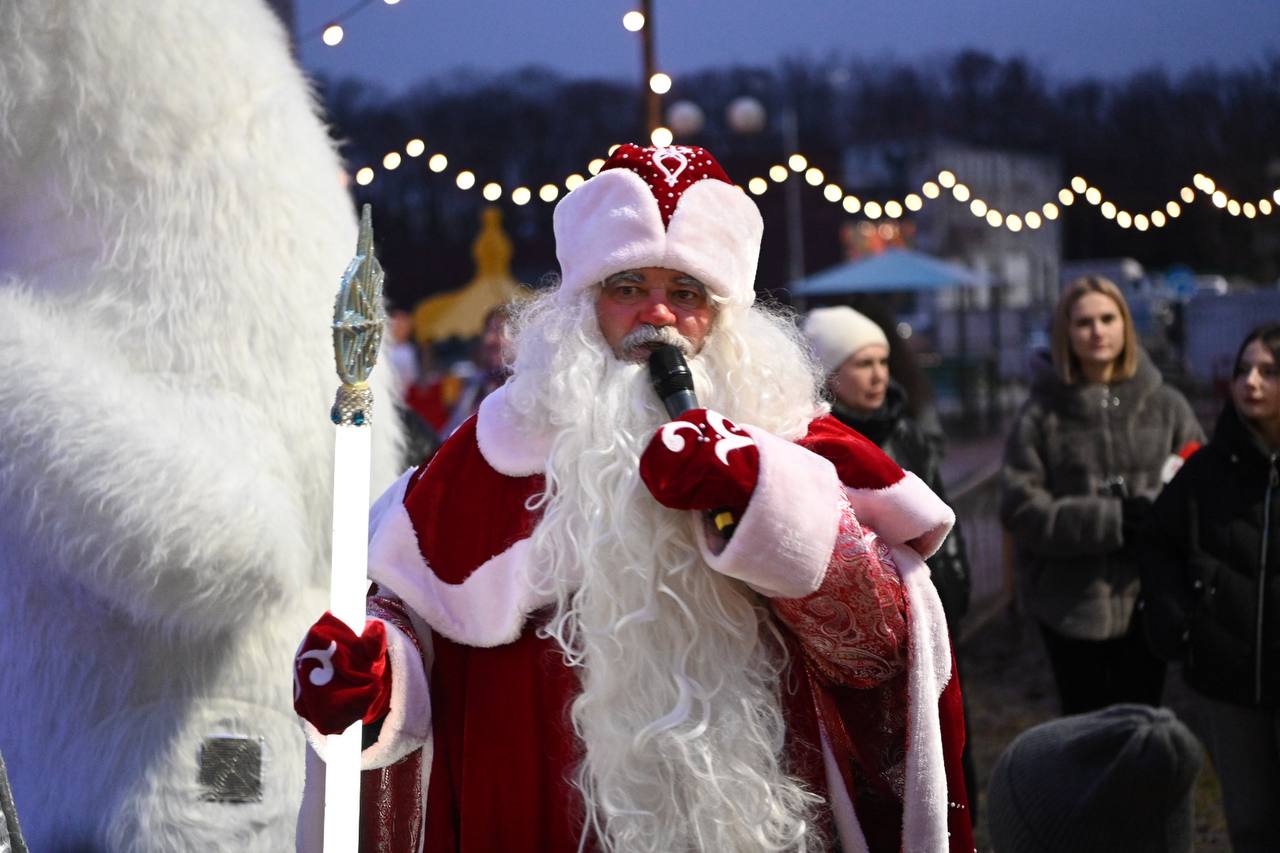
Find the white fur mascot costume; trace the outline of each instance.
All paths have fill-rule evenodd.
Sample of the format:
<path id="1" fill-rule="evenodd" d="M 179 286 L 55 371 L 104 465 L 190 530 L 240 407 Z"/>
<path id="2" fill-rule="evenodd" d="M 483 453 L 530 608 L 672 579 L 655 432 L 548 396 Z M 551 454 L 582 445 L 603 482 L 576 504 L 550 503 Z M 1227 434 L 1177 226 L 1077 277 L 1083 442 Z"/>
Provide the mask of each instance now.
<path id="1" fill-rule="evenodd" d="M 32 850 L 271 851 L 291 850 L 303 779 L 304 742 L 291 707 L 291 662 L 297 641 L 326 601 L 333 426 L 326 419 L 336 385 L 328 326 L 339 277 L 355 249 L 356 223 L 339 164 L 278 20 L 260 1 L 178 2 L 147 0 L 19 0 L 0 4 L 0 469 L 0 739 L 25 835 Z M 391 481 L 397 421 L 384 389 L 375 432 L 375 489 Z"/>

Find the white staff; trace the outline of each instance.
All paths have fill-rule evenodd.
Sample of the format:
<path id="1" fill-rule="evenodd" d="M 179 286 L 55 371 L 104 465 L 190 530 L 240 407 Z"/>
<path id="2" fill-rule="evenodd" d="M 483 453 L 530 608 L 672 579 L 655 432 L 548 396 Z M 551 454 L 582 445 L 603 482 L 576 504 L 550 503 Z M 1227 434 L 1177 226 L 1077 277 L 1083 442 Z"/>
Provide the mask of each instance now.
<path id="1" fill-rule="evenodd" d="M 371 430 L 373 395 L 367 381 L 377 359 L 385 317 L 382 295 L 384 273 L 373 252 L 371 209 L 368 203 L 362 207 L 357 252 L 343 275 L 336 300 L 333 327 L 335 359 L 341 383 L 330 415 L 335 427 L 335 440 L 330 610 L 358 635 L 364 631 L 367 582 L 367 546 L 370 487 Z M 357 719 L 344 733 L 327 736 L 324 826 L 324 853 L 356 853 L 358 846 L 360 786 L 361 721 Z"/>

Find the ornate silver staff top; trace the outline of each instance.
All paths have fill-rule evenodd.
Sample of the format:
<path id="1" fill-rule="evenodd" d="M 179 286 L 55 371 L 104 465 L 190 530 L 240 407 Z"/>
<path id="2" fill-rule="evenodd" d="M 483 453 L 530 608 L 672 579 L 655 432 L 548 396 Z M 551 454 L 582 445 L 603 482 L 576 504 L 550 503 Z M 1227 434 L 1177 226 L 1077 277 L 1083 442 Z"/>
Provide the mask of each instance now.
<path id="1" fill-rule="evenodd" d="M 371 424 L 373 396 L 367 380 L 376 363 L 386 316 L 383 304 L 384 271 L 374 254 L 370 204 L 362 205 L 357 251 L 343 275 L 336 300 L 333 325 L 334 349 L 337 372 L 341 382 L 330 416 L 334 424 L 361 426 Z"/>

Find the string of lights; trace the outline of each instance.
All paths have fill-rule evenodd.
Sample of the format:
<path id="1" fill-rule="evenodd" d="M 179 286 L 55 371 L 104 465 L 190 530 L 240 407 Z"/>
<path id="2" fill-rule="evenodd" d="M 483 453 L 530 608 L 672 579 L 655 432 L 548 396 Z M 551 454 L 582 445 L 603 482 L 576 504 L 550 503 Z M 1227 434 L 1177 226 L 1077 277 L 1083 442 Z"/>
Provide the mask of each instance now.
<path id="1" fill-rule="evenodd" d="M 299 41 L 308 41 L 319 36 L 326 46 L 335 47 L 341 43 L 345 37 L 345 29 L 343 25 L 359 12 L 377 0 L 357 0 L 353 5 L 329 19 L 323 24 L 299 35 Z M 386 5 L 397 5 L 401 0 L 381 0 Z"/>
<path id="2" fill-rule="evenodd" d="M 1181 187 L 1176 197 L 1153 209 L 1134 213 L 1105 198 L 1100 188 L 1077 175 L 1052 198 L 1036 208 L 1009 212 L 996 208 L 978 196 L 950 170 L 944 170 L 902 198 L 866 200 L 844 190 L 839 184 L 827 181 L 825 171 L 811 164 L 802 153 L 791 154 L 786 163 L 770 167 L 767 178 L 755 175 L 742 188 L 756 196 L 764 195 L 772 185 L 795 179 L 821 191 L 827 201 L 841 204 L 847 214 L 861 214 L 869 220 L 885 219 L 894 220 L 923 209 L 925 205 L 948 194 L 957 203 L 966 204 L 970 213 L 993 228 L 1004 228 L 1012 232 L 1039 229 L 1045 222 L 1058 219 L 1063 209 L 1082 200 L 1119 227 L 1144 232 L 1165 226 L 1201 195 L 1228 214 L 1252 219 L 1280 212 L 1280 188 L 1275 189 L 1270 196 L 1242 202 L 1217 186 L 1216 181 L 1202 173 L 1196 173 L 1190 185 Z M 486 201 L 497 202 L 505 196 L 514 204 L 521 207 L 537 199 L 545 203 L 554 203 L 564 191 L 571 191 L 587 179 L 582 173 L 573 173 L 556 182 L 509 188 L 494 180 L 481 184 L 474 170 L 463 168 L 454 173 L 454 184 L 466 192 L 479 186 Z M 425 143 L 418 137 L 407 141 L 403 155 L 397 150 L 384 155 L 381 168 L 388 173 L 397 170 L 407 158 L 416 159 L 428 155 Z M 432 152 L 425 163 L 432 173 L 443 173 L 450 168 L 450 158 L 443 152 Z M 353 176 L 356 185 L 368 186 L 378 175 L 373 166 L 361 166 Z M 583 170 L 592 176 L 598 173 L 606 160 L 596 157 Z"/>

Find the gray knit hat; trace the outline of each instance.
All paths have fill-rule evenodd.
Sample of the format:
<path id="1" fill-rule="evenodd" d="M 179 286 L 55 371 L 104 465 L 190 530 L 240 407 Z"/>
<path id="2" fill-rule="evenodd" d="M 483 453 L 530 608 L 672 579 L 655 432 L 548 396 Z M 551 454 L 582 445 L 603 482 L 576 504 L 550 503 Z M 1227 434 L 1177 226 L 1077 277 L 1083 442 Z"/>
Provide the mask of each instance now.
<path id="1" fill-rule="evenodd" d="M 1098 711 L 1061 718 L 1033 727 L 1017 737 L 997 760 L 988 787 L 988 822 L 995 853 L 1112 853 L 1181 853 L 1192 850 L 1192 788 L 1202 762 L 1202 748 L 1193 734 L 1167 709 L 1138 705 L 1115 705 Z"/>

